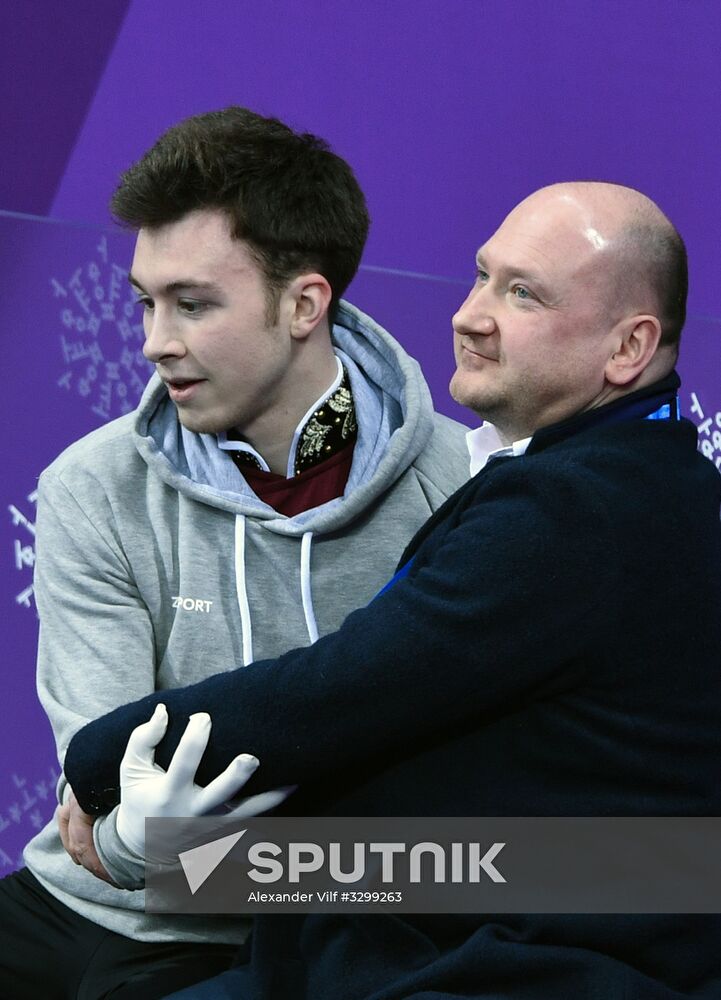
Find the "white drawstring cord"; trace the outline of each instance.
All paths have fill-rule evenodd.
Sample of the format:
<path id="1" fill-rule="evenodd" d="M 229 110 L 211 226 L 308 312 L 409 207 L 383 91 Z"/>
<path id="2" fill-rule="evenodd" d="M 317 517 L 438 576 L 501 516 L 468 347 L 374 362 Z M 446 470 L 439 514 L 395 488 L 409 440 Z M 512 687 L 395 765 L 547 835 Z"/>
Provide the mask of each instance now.
<path id="1" fill-rule="evenodd" d="M 237 515 L 235 521 L 235 569 L 236 591 L 241 620 L 243 649 L 243 664 L 248 665 L 253 662 L 252 629 L 249 604 L 247 593 L 245 567 L 245 515 Z"/>
<path id="2" fill-rule="evenodd" d="M 301 589 L 302 601 L 306 625 L 311 644 L 315 643 L 318 638 L 318 630 L 313 608 L 310 575 L 310 559 L 312 532 L 308 531 L 302 536 L 301 549 Z"/>
<path id="3" fill-rule="evenodd" d="M 247 665 L 253 662 L 252 625 L 246 583 L 245 558 L 245 541 L 246 535 L 244 515 L 237 515 L 235 521 L 235 571 L 237 600 L 241 619 L 243 650 L 243 664 Z M 301 547 L 301 595 L 306 627 L 311 644 L 315 643 L 319 636 L 313 607 L 311 586 L 310 567 L 312 532 L 308 531 L 302 536 Z"/>

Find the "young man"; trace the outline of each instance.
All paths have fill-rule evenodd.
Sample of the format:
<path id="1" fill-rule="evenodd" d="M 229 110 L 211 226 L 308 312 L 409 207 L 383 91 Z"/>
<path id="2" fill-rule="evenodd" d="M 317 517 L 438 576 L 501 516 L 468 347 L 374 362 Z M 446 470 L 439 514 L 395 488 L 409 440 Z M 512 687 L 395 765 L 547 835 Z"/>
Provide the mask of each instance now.
<path id="1" fill-rule="evenodd" d="M 143 310 L 146 355 L 157 367 L 137 411 L 94 432 L 68 449 L 41 477 L 38 508 L 36 592 L 41 621 L 38 669 L 39 694 L 54 728 L 61 763 L 71 736 L 88 721 L 129 700 L 307 644 L 338 627 L 351 610 L 368 601 L 391 572 L 408 538 L 468 475 L 463 427 L 435 414 L 418 366 L 383 329 L 340 297 L 357 269 L 369 225 L 364 198 L 348 165 L 312 135 L 298 135 L 278 121 L 235 107 L 189 119 L 167 132 L 123 177 L 112 204 L 117 219 L 139 233 L 129 278 Z M 0 883 L 0 933 L 9 966 L 0 975 L 3 996 L 62 997 L 69 982 L 83 996 L 153 998 L 224 968 L 247 932 L 247 920 L 163 918 L 145 915 L 143 892 L 127 892 L 95 878 L 89 871 L 124 882 L 128 855 L 109 821 L 90 829 L 62 781 L 64 837 L 86 833 L 73 865 L 52 822 L 27 846 L 27 870 Z"/>
<path id="2" fill-rule="evenodd" d="M 684 245 L 668 219 L 642 194 L 616 185 L 580 183 L 543 188 L 515 208 L 477 254 L 477 282 L 453 319 L 457 368 L 451 386 L 454 397 L 497 426 L 504 445 L 481 469 L 481 429 L 470 436 L 477 474 L 429 520 L 407 549 L 393 585 L 317 645 L 123 707 L 75 736 L 66 756 L 67 776 L 85 808 L 104 812 L 118 800 L 117 773 L 130 731 L 165 702 L 170 726 L 156 758 L 166 768 L 191 712 L 208 712 L 214 725 L 197 780 L 206 781 L 243 750 L 262 761 L 250 788 L 292 782 L 300 786 L 287 806 L 295 813 L 410 816 L 719 815 L 718 761 L 721 756 L 721 477 L 697 451 L 695 426 L 678 418 L 674 365 L 685 314 L 687 275 Z M 657 1000 L 721 996 L 720 917 L 693 915 L 335 914 L 257 918 L 251 955 L 224 976 L 180 994 L 186 998 L 368 1000 L 459 996 L 524 1000 L 593 997 Z M 165 723 L 157 714 L 145 732 L 148 745 L 159 742 Z"/>

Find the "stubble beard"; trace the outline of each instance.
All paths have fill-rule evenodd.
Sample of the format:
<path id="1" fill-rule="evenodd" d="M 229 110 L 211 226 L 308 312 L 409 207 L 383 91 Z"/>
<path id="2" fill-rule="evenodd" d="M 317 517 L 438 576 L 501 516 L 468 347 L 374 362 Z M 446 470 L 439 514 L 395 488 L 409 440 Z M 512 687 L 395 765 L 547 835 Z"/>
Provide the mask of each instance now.
<path id="1" fill-rule="evenodd" d="M 491 386 L 476 386 L 464 384 L 464 372 L 458 368 L 450 380 L 449 389 L 451 397 L 458 403 L 471 411 L 483 420 L 495 423 L 493 415 L 498 409 L 500 402 L 498 395 Z"/>

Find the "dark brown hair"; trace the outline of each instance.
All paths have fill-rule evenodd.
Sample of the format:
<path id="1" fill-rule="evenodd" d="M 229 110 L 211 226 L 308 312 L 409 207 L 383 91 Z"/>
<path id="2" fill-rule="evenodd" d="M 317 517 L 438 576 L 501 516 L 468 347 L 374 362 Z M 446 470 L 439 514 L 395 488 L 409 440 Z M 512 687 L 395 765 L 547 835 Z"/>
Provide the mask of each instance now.
<path id="1" fill-rule="evenodd" d="M 370 224 L 365 199 L 349 165 L 330 150 L 323 140 L 309 133 L 296 133 L 277 119 L 264 117 L 237 105 L 191 117 L 166 131 L 138 162 L 124 173 L 111 202 L 111 211 L 121 224 L 131 229 L 154 228 L 177 221 L 191 211 L 205 208 L 220 209 L 228 215 L 233 237 L 245 242 L 265 275 L 270 316 L 277 315 L 278 296 L 292 278 L 305 271 L 317 271 L 327 279 L 332 289 L 331 320 L 338 301 L 357 271 Z"/>

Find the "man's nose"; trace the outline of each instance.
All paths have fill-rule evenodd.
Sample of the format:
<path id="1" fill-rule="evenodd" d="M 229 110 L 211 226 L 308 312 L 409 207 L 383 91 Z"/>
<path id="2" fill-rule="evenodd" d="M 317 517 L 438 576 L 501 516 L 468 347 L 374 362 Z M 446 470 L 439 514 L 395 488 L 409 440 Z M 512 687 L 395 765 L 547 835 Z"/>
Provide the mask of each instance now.
<path id="1" fill-rule="evenodd" d="M 460 335 L 480 334 L 489 335 L 495 331 L 496 323 L 488 302 L 487 290 L 483 288 L 473 289 L 452 318 L 452 325 L 455 332 Z"/>
<path id="2" fill-rule="evenodd" d="M 157 307 L 152 311 L 145 314 L 143 320 L 145 339 L 143 350 L 144 355 L 151 363 L 158 363 L 168 357 L 182 357 L 186 352 L 186 348 L 172 320 L 165 311 Z"/>

